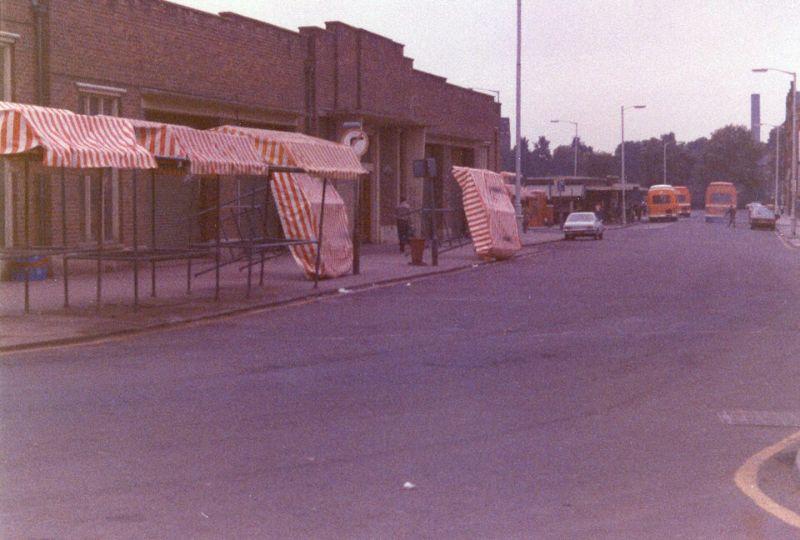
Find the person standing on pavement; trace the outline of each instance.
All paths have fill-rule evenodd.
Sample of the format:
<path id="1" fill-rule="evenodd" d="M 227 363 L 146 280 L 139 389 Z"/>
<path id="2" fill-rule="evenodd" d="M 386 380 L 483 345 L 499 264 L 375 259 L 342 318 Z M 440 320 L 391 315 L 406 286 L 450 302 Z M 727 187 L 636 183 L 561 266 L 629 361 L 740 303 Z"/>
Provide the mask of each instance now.
<path id="1" fill-rule="evenodd" d="M 398 205 L 396 208 L 396 219 L 399 247 L 401 253 L 404 253 L 405 245 L 409 243 L 410 229 L 411 208 L 405 197 L 401 197 Z"/>
<path id="2" fill-rule="evenodd" d="M 728 227 L 736 228 L 736 209 L 734 205 L 731 205 L 728 210 L 728 214 L 729 218 Z"/>

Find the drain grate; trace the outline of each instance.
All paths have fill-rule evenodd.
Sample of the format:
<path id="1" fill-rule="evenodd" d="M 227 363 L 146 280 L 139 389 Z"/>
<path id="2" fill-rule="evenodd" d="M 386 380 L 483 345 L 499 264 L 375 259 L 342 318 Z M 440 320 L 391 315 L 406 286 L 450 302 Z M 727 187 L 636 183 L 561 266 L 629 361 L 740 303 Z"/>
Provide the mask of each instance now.
<path id="1" fill-rule="evenodd" d="M 719 418 L 724 424 L 735 425 L 758 426 L 781 427 L 800 427 L 800 412 L 794 411 L 766 411 L 744 410 L 724 410 L 717 414 Z"/>

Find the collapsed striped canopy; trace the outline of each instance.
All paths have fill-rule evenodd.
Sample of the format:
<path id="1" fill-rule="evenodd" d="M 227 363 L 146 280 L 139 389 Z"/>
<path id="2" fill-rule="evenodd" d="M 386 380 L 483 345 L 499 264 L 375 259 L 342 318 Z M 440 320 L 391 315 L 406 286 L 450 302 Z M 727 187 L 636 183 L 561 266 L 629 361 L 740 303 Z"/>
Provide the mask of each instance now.
<path id="1" fill-rule="evenodd" d="M 464 208 L 472 240 L 477 254 L 483 258 L 495 258 L 499 259 L 511 257 L 517 251 L 521 249 L 521 243 L 513 205 L 500 173 L 485 170 L 453 166 L 452 171 L 453 176 L 461 188 Z"/>
<path id="2" fill-rule="evenodd" d="M 0 155 L 18 154 L 39 148 L 44 152 L 43 164 L 51 167 L 90 168 L 147 169 L 156 167 L 155 160 L 146 150 L 137 144 L 133 128 L 129 121 L 120 118 L 80 115 L 64 110 L 0 101 Z"/>
<path id="3" fill-rule="evenodd" d="M 156 157 L 187 160 L 189 164 L 189 173 L 199 175 L 267 175 L 268 167 L 259 156 L 249 138 L 216 131 L 202 131 L 183 126 L 138 120 L 131 120 L 139 143 Z"/>
<path id="4" fill-rule="evenodd" d="M 367 172 L 360 163 L 360 159 L 349 146 L 295 132 L 285 132 L 233 126 L 222 126 L 213 130 L 250 137 L 260 156 L 268 163 L 272 165 L 282 164 L 302 168 L 310 175 L 334 179 L 355 180 Z"/>
<path id="5" fill-rule="evenodd" d="M 318 237 L 322 206 L 323 179 L 306 173 L 275 172 L 271 188 L 286 239 L 316 241 Z M 266 162 L 273 166 L 291 166 L 307 168 L 309 162 L 298 162 L 289 150 L 290 143 L 280 143 L 272 134 L 284 141 L 297 140 L 302 144 L 308 140 L 320 147 L 330 145 L 334 147 L 335 155 L 344 155 L 347 159 L 338 162 L 348 164 L 346 168 L 339 168 L 335 174 L 330 168 L 324 173 L 316 172 L 325 178 L 356 178 L 356 167 L 361 167 L 353 151 L 348 147 L 299 134 L 225 126 L 217 129 L 226 132 L 246 135 Z M 324 278 L 333 278 L 347 273 L 351 268 L 353 253 L 346 207 L 338 191 L 329 183 L 326 190 L 323 239 L 320 260 L 320 275 Z M 295 261 L 309 279 L 315 273 L 316 246 L 307 244 L 291 246 L 290 251 Z M 349 157 L 342 148 L 349 152 Z"/>

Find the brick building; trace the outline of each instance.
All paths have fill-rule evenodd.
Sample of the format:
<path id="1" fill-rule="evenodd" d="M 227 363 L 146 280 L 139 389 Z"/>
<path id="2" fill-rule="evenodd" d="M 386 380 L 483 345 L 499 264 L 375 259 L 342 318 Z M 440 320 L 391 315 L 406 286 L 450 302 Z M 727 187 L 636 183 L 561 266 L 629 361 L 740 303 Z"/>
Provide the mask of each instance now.
<path id="1" fill-rule="evenodd" d="M 291 31 L 232 13 L 210 14 L 159 0 L 1 0 L 0 5 L 0 99 L 69 109 L 86 114 L 106 114 L 183 124 L 202 129 L 227 124 L 304 132 L 336 141 L 349 123 L 360 122 L 369 136 L 370 146 L 363 160 L 371 175 L 361 184 L 362 235 L 374 243 L 394 239 L 394 210 L 401 194 L 407 196 L 414 207 L 422 204 L 421 182 L 412 176 L 412 160 L 424 157 L 437 157 L 441 182 L 435 196 L 443 206 L 460 207 L 460 191 L 447 173 L 451 164 L 499 169 L 500 105 L 490 96 L 450 84 L 445 78 L 416 70 L 401 44 L 379 35 L 338 22 Z M 126 202 L 130 196 L 129 174 L 114 172 L 103 179 L 86 176 L 71 183 L 68 199 L 70 241 L 93 242 L 101 230 L 108 241 L 126 243 L 132 226 Z M 183 241 L 181 221 L 205 188 L 166 177 L 159 183 L 158 233 L 174 242 Z M 36 169 L 33 190 L 36 238 L 43 241 L 59 237 L 58 201 L 55 174 Z M 19 176 L 6 164 L 2 170 L 0 241 L 9 246 L 19 241 L 20 203 Z M 356 193 L 350 185 L 337 185 L 351 212 Z M 100 181 L 107 182 L 103 204 L 92 204 Z M 142 188 L 142 209 L 147 206 L 147 192 Z"/>

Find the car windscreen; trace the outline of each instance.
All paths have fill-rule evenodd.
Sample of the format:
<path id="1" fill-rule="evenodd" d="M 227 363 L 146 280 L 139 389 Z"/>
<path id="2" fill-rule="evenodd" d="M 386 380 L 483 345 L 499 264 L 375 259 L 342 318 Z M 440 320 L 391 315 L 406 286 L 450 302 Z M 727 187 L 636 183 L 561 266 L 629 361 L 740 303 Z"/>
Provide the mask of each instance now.
<path id="1" fill-rule="evenodd" d="M 679 203 L 683 203 L 687 201 L 686 195 L 680 194 L 677 197 Z"/>
<path id="2" fill-rule="evenodd" d="M 767 208 L 763 206 L 757 206 L 752 211 L 752 216 L 756 218 L 765 218 L 770 219 L 774 218 L 774 214 Z"/>
<path id="3" fill-rule="evenodd" d="M 595 219 L 595 215 L 592 213 L 579 213 L 575 214 L 568 215 L 567 221 L 568 223 L 583 222 L 593 222 Z"/>

